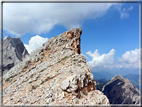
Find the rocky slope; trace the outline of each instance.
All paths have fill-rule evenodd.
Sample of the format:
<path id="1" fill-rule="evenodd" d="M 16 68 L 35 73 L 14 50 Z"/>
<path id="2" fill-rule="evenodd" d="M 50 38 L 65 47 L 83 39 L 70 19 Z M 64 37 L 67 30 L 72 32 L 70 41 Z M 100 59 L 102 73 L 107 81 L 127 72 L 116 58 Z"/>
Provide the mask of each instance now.
<path id="1" fill-rule="evenodd" d="M 120 75 L 116 75 L 118 76 L 113 77 L 110 81 L 106 83 L 102 90 L 105 95 L 106 95 L 110 102 L 110 104 L 139 104 L 140 102 L 140 93 L 138 89 L 133 86 L 127 78 L 126 79 L 120 76 Z"/>
<path id="2" fill-rule="evenodd" d="M 10 69 L 9 72 L 6 73 L 3 78 L 3 103 L 4 105 L 13 104 L 19 104 L 26 105 L 24 104 L 49 105 L 70 105 L 68 104 L 75 105 L 89 105 L 104 104 L 109 105 L 109 101 L 105 95 L 100 91 L 96 89 L 96 83 L 89 67 L 87 64 L 84 56 L 80 55 L 81 52 L 80 47 L 80 36 L 82 32 L 81 28 L 74 28 L 57 36 L 52 38 L 42 45 L 42 46 L 35 50 L 31 52 L 32 53 L 28 56 L 19 64 Z"/>
<path id="3" fill-rule="evenodd" d="M 134 86 L 138 88 L 139 89 L 140 89 L 139 82 L 140 84 L 139 79 L 140 81 L 139 74 L 128 74 L 123 76 L 124 78 L 128 78 L 129 80 L 133 85 Z"/>
<path id="4" fill-rule="evenodd" d="M 23 60 L 23 57 L 24 59 L 26 55 L 29 55 L 25 47 L 24 47 L 23 43 L 20 38 L 16 37 L 18 38 L 11 38 L 10 36 L 6 36 L 3 41 L 3 70 L 5 74 L 8 70 L 9 70 L 14 66 L 19 63 Z M 2 51 L 1 48 L 0 51 Z M 0 43 L 1 45 L 1 40 Z M 0 56 L 1 58 L 1 53 Z"/>

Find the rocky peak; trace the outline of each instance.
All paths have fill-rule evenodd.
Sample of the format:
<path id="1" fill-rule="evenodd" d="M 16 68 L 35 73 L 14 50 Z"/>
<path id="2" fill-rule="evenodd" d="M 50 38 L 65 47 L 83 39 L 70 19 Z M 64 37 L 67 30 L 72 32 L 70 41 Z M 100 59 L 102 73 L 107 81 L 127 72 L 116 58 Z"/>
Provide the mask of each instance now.
<path id="1" fill-rule="evenodd" d="M 103 93 L 98 90 L 96 90 L 96 83 L 89 67 L 87 64 L 84 56 L 80 55 L 81 52 L 80 47 L 80 36 L 82 32 L 81 28 L 74 28 L 70 30 L 50 39 L 37 49 L 31 52 L 31 54 L 25 58 L 22 62 L 10 69 L 8 73 L 6 73 L 3 77 L 3 98 L 4 104 L 42 104 L 57 105 L 62 104 L 67 105 L 86 105 L 105 104 L 109 105 L 109 102 L 107 98 Z"/>
<path id="2" fill-rule="evenodd" d="M 16 37 L 18 38 L 11 38 L 10 36 L 6 36 L 3 40 L 3 69 L 4 73 L 5 73 L 14 66 L 23 60 L 23 57 L 24 59 L 27 54 L 28 56 L 28 53 L 26 49 L 23 44 L 23 43 L 20 38 Z M 1 40 L 0 42 L 1 44 Z"/>
<path id="3" fill-rule="evenodd" d="M 3 39 L 6 40 L 4 39 L 10 40 L 12 38 L 10 36 L 7 36 Z"/>
<path id="4" fill-rule="evenodd" d="M 140 94 L 139 90 L 130 83 L 129 79 L 126 79 L 119 75 L 118 75 L 114 77 L 111 80 L 105 84 L 102 90 L 103 92 L 108 98 L 110 102 L 110 104 L 139 104 L 140 102 Z"/>
<path id="5" fill-rule="evenodd" d="M 82 32 L 81 28 L 76 29 L 74 28 L 66 32 L 66 35 L 65 35 L 67 39 L 71 40 L 70 44 L 67 44 L 66 47 L 71 47 L 69 48 L 79 54 L 81 53 L 80 46 L 80 36 L 82 33 Z"/>

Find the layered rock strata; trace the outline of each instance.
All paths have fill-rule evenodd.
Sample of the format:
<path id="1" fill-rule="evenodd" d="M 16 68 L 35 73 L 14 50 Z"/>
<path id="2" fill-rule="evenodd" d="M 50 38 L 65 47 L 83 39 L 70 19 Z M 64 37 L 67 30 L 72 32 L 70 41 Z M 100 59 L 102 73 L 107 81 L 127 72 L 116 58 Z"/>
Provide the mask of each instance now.
<path id="1" fill-rule="evenodd" d="M 89 67 L 87 64 L 84 56 L 80 55 L 81 52 L 80 47 L 80 36 L 82 32 L 81 28 L 74 28 L 70 30 L 50 39 L 40 47 L 37 49 L 31 52 L 32 53 L 28 56 L 19 64 L 10 69 L 8 73 L 4 75 L 3 84 L 3 100 L 5 105 L 12 104 L 19 104 L 26 105 L 24 104 L 47 105 L 95 105 L 100 104 L 109 105 L 109 101 L 105 95 L 101 92 L 98 90 L 96 90 L 96 83 Z"/>

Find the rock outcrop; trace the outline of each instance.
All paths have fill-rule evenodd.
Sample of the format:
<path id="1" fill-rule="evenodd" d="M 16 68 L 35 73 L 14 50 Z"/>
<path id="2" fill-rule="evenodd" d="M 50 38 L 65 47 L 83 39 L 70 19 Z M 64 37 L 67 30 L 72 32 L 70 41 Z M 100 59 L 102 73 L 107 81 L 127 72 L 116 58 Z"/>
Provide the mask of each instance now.
<path id="1" fill-rule="evenodd" d="M 140 102 L 140 93 L 138 89 L 132 85 L 128 79 L 126 77 L 126 79 L 120 76 L 121 75 L 116 75 L 118 76 L 113 77 L 110 81 L 105 84 L 102 90 L 105 95 L 106 95 L 110 102 L 110 104 L 139 104 Z"/>
<path id="2" fill-rule="evenodd" d="M 31 52 L 31 54 L 24 59 L 20 64 L 18 64 L 9 70 L 3 77 L 3 103 L 4 105 L 11 104 L 20 104 L 24 105 L 26 104 L 47 105 L 45 104 L 52 105 L 93 105 L 100 104 L 109 105 L 109 101 L 105 95 L 100 91 L 96 89 L 96 83 L 89 67 L 87 64 L 84 56 L 80 55 L 81 52 L 80 47 L 80 36 L 82 32 L 81 28 L 74 28 L 70 30 L 50 39 L 40 47 L 37 49 Z"/>
<path id="3" fill-rule="evenodd" d="M 8 71 L 14 66 L 19 63 L 23 60 L 23 57 L 24 59 L 26 55 L 29 55 L 26 49 L 23 44 L 23 43 L 20 38 L 16 37 L 18 38 L 14 37 L 16 38 L 11 38 L 10 36 L 6 36 L 3 41 L 3 72 L 4 74 Z M 2 49 L 0 50 L 1 52 L 2 50 Z M 0 43 L 1 45 L 1 40 Z M 1 58 L 1 53 L 0 56 Z"/>

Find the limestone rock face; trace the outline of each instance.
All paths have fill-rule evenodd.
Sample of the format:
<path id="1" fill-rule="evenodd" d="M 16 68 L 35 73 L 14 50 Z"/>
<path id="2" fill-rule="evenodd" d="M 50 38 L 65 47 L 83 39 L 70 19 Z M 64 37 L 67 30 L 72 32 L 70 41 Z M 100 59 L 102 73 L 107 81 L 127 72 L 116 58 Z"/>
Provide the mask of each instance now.
<path id="1" fill-rule="evenodd" d="M 10 104 L 20 104 L 25 105 L 25 104 L 48 105 L 91 105 L 102 104 L 109 105 L 109 101 L 105 95 L 101 92 L 98 90 L 96 90 L 96 83 L 89 67 L 87 64 L 84 56 L 80 55 L 81 52 L 80 47 L 80 37 L 82 32 L 81 28 L 74 28 L 70 30 L 50 39 L 37 49 L 31 52 L 32 53 L 23 60 L 23 61 L 12 68 L 3 76 L 3 102 L 5 105 Z"/>
<path id="2" fill-rule="evenodd" d="M 139 104 L 140 102 L 140 93 L 138 89 L 131 84 L 129 80 L 124 78 L 119 75 L 118 75 L 114 77 L 103 87 L 102 92 L 106 95 L 110 102 L 110 104 Z"/>
<path id="3" fill-rule="evenodd" d="M 9 70 L 14 66 L 19 63 L 23 60 L 23 57 L 24 59 L 26 55 L 29 55 L 25 47 L 24 47 L 23 43 L 20 38 L 11 38 L 10 36 L 6 36 L 3 41 L 3 70 L 5 74 L 8 70 Z M 1 58 L 1 53 L 0 56 Z M 2 51 L 1 49 L 0 51 Z"/>

